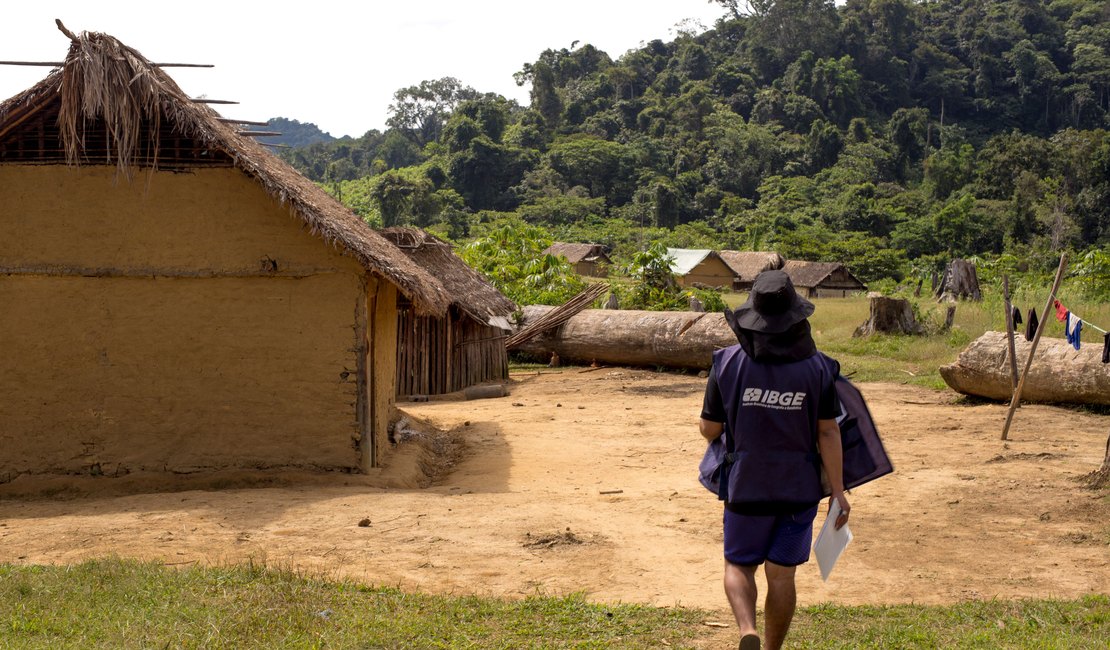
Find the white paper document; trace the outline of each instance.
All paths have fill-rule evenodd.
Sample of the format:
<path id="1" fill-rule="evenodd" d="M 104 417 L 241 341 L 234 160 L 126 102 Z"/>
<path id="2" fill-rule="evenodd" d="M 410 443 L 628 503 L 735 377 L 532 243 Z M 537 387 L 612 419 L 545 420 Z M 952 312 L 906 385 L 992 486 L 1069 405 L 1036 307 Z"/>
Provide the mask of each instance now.
<path id="1" fill-rule="evenodd" d="M 853 538 L 852 534 L 847 523 L 837 531 L 834 524 L 842 511 L 838 500 L 833 499 L 831 508 L 814 544 L 813 551 L 816 556 L 822 579 L 826 582 L 836 562 Z"/>

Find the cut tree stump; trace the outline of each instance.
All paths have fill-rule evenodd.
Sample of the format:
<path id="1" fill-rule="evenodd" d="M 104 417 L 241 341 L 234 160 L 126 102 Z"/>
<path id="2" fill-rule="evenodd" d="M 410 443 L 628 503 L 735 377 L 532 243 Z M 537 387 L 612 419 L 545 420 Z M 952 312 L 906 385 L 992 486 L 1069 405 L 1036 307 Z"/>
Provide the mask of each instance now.
<path id="1" fill-rule="evenodd" d="M 1098 489 L 1110 487 L 1110 436 L 1107 437 L 1106 447 L 1104 459 L 1100 468 L 1089 474 L 1084 477 L 1084 481 L 1087 486 L 1093 489 Z"/>
<path id="2" fill-rule="evenodd" d="M 870 300 L 870 316 L 868 320 L 857 328 L 853 336 L 858 337 L 871 335 L 877 332 L 900 334 L 921 334 L 924 330 L 914 317 L 912 307 L 908 300 L 881 296 L 873 296 Z"/>
<path id="3" fill-rule="evenodd" d="M 949 264 L 939 285 L 935 290 L 935 294 L 939 301 L 944 299 L 946 294 L 956 298 L 965 298 L 977 301 L 981 301 L 981 294 L 975 264 L 962 259 L 956 259 Z"/>

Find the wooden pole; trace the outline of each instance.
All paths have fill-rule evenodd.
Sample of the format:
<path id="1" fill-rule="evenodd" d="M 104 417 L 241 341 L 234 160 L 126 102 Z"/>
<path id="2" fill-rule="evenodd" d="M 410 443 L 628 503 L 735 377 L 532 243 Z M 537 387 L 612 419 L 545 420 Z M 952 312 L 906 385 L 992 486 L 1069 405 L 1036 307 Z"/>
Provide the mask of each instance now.
<path id="1" fill-rule="evenodd" d="M 1027 360 L 1024 369 L 1012 398 L 1002 433 L 1001 439 L 1006 441 L 1015 410 L 1020 402 L 1022 391 L 1038 345 L 1039 341 L 1050 315 L 1053 311 L 1053 302 L 1062 279 L 1066 267 L 1067 253 L 1062 253 L 1058 269 L 1040 321 L 1032 342 Z"/>
<path id="2" fill-rule="evenodd" d="M 249 125 L 254 126 L 269 126 L 270 122 L 252 121 L 237 119 L 218 117 L 217 120 L 224 123 Z"/>
<path id="3" fill-rule="evenodd" d="M 0 61 L 0 65 L 22 66 L 45 67 L 60 67 L 64 66 L 64 62 L 21 61 Z M 151 63 L 150 65 L 158 67 L 178 67 L 201 68 L 213 68 L 215 64 L 166 63 Z"/>
<path id="4" fill-rule="evenodd" d="M 1016 357 L 1014 338 L 1014 324 L 1008 284 L 1008 275 L 1003 275 L 1003 290 L 1007 331 L 1007 336 L 1011 374 L 1012 391 L 1016 392 L 1019 379 Z"/>

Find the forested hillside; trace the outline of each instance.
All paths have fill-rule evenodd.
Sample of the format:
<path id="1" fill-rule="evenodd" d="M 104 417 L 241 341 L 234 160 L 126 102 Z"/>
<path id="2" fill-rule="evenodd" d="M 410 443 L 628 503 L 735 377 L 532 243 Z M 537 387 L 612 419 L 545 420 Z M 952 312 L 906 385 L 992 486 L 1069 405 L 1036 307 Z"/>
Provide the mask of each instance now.
<path id="1" fill-rule="evenodd" d="M 298 120 L 278 117 L 268 119 L 267 130 L 281 132 L 281 136 L 267 136 L 264 140 L 265 144 L 278 145 L 284 145 L 292 147 L 303 147 L 317 143 L 327 143 L 337 140 L 333 136 L 320 130 L 316 124 L 299 122 Z"/>
<path id="2" fill-rule="evenodd" d="M 1014 0 L 849 0 L 842 8 L 823 0 L 721 0 L 722 17 L 711 31 L 648 44 L 616 58 L 587 44 L 544 52 L 517 73 L 517 82 L 531 85 L 530 107 L 466 87 L 454 79 L 429 80 L 396 92 L 387 132 L 284 152 L 290 161 L 376 225 L 415 224 L 460 241 L 513 217 L 542 226 L 556 239 L 607 243 L 621 260 L 655 240 L 673 246 L 776 250 L 788 258 L 843 261 L 866 282 L 934 268 L 952 256 L 982 256 L 1004 266 L 1050 268 L 1065 248 L 1110 277 L 1110 16 L 1110 2 Z"/>

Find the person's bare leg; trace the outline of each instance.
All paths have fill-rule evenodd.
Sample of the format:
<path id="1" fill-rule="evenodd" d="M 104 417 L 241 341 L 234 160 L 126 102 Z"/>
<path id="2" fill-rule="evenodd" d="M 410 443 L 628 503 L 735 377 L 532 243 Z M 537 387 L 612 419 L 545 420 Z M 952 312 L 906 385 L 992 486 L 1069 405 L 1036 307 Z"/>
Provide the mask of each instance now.
<path id="1" fill-rule="evenodd" d="M 783 644 L 791 623 L 796 608 L 795 567 L 786 567 L 767 561 L 765 567 L 768 589 L 765 604 L 765 623 L 764 646 L 767 650 L 779 650 Z"/>
<path id="2" fill-rule="evenodd" d="M 758 634 L 756 626 L 756 608 L 757 588 L 755 580 L 756 566 L 741 566 L 725 560 L 724 585 L 728 600 L 739 628 L 740 635 L 751 634 Z"/>

